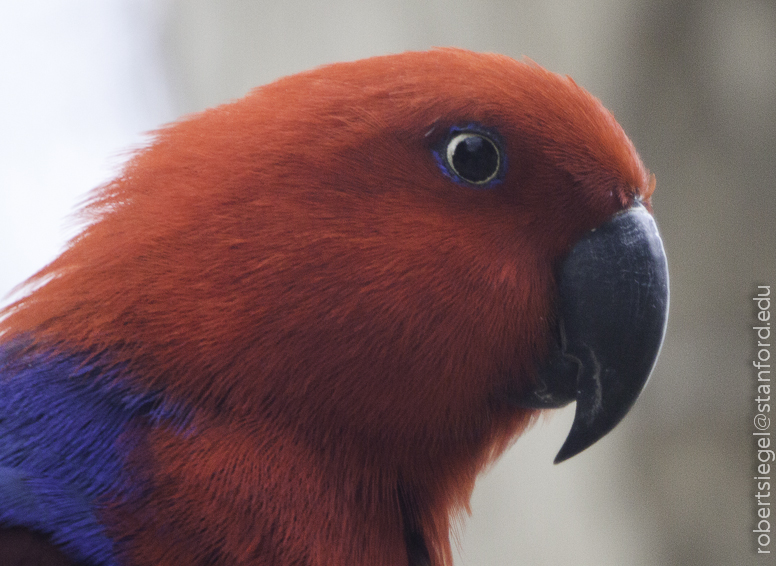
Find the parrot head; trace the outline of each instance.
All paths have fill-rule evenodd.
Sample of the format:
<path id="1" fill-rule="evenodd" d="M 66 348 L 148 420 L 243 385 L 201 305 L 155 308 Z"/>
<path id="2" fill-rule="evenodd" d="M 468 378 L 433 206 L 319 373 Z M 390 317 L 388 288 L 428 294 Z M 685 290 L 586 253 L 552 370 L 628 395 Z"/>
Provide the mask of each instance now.
<path id="1" fill-rule="evenodd" d="M 119 177 L 95 192 L 84 211 L 86 226 L 61 256 L 34 278 L 37 288 L 12 307 L 3 325 L 12 334 L 34 336 L 35 346 L 107 356 L 136 390 L 159 392 L 172 405 L 189 407 L 197 422 L 222 422 L 226 417 L 247 433 L 288 438 L 319 467 L 362 480 L 343 500 L 368 506 L 382 496 L 364 494 L 396 487 L 409 555 L 425 556 L 447 528 L 448 509 L 465 506 L 475 476 L 508 446 L 541 410 L 577 402 L 575 420 L 557 461 L 573 456 L 607 434 L 630 409 L 650 375 L 663 338 L 668 302 L 667 260 L 650 210 L 654 182 L 621 128 L 601 103 L 568 78 L 503 56 L 445 49 L 326 66 L 260 87 L 242 99 L 190 116 L 156 132 L 152 144 L 136 153 Z"/>

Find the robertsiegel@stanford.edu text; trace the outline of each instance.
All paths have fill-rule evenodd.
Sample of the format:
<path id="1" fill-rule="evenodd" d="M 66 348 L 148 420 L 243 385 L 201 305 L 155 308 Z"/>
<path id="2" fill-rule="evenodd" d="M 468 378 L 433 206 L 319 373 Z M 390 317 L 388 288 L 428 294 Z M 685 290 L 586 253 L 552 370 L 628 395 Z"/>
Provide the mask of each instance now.
<path id="1" fill-rule="evenodd" d="M 752 327 L 756 334 L 756 354 L 753 362 L 756 378 L 756 389 L 754 427 L 753 435 L 756 442 L 756 455 L 757 459 L 755 481 L 756 515 L 755 519 L 756 527 L 752 532 L 756 535 L 757 554 L 769 554 L 771 542 L 771 469 L 776 459 L 774 449 L 771 443 L 770 423 L 771 405 L 771 356 L 770 285 L 758 285 L 757 295 L 753 297 L 757 308 L 756 316 L 757 326 Z"/>

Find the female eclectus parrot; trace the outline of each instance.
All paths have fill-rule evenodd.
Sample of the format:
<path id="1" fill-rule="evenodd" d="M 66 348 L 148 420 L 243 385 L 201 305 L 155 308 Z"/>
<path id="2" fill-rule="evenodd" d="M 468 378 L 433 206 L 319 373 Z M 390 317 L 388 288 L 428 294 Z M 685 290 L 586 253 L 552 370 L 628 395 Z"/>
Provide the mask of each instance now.
<path id="1" fill-rule="evenodd" d="M 571 457 L 601 438 L 624 417 L 648 379 L 661 345 L 667 316 L 668 288 L 665 254 L 650 210 L 654 182 L 612 114 L 570 79 L 504 56 L 440 48 L 326 66 L 260 87 L 244 98 L 184 119 L 157 131 L 151 144 L 134 155 L 118 178 L 98 189 L 84 208 L 85 227 L 61 255 L 27 282 L 28 293 L 5 310 L 0 327 L 0 553 L 19 564 L 72 564 L 142 566 L 209 565 L 444 565 L 452 562 L 448 533 L 452 516 L 465 509 L 476 478 L 542 410 L 576 401 L 576 419 L 556 461 Z"/>

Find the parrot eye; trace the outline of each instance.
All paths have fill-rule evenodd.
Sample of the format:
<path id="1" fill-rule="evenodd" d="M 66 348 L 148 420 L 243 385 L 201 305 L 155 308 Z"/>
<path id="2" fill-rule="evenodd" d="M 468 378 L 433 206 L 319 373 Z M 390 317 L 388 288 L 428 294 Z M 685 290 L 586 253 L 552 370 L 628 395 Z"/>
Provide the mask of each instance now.
<path id="1" fill-rule="evenodd" d="M 480 186 L 487 185 L 496 180 L 501 172 L 503 163 L 502 153 L 499 144 L 486 134 L 470 131 L 454 131 L 448 139 L 446 146 L 442 152 L 444 156 L 444 167 L 453 179 Z"/>

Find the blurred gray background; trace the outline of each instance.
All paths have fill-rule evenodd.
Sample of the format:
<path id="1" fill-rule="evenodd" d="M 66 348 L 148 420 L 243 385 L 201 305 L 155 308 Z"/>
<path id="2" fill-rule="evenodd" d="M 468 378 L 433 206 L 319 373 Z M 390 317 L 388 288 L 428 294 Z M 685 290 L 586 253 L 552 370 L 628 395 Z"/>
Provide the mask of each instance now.
<path id="1" fill-rule="evenodd" d="M 672 289 L 668 333 L 661 358 L 643 397 L 623 423 L 600 443 L 559 467 L 551 463 L 573 419 L 573 407 L 559 411 L 538 423 L 477 483 L 470 516 L 458 529 L 457 566 L 546 565 L 718 565 L 774 564 L 754 554 L 754 455 L 751 419 L 754 413 L 754 307 L 751 299 L 757 284 L 776 285 L 776 203 L 776 3 L 764 0 L 543 1 L 330 0 L 326 2 L 222 0 L 31 0 L 4 5 L 0 35 L 0 293 L 5 293 L 52 258 L 75 229 L 65 219 L 86 191 L 114 175 L 127 150 L 144 142 L 143 133 L 178 116 L 241 96 L 254 86 L 323 63 L 435 46 L 452 46 L 529 57 L 551 70 L 569 75 L 603 101 L 629 134 L 658 182 L 653 204 L 669 258 Z M 770 549 L 776 554 L 776 531 Z"/>

